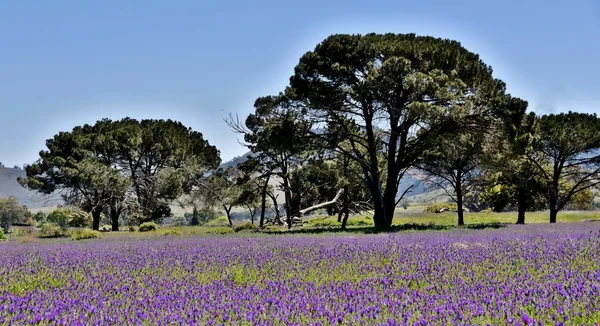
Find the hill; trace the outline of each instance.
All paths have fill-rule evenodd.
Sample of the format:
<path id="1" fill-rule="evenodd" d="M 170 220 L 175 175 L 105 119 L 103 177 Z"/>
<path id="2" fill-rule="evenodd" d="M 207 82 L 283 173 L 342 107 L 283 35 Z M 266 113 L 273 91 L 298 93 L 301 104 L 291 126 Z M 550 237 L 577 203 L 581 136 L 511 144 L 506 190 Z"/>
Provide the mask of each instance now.
<path id="1" fill-rule="evenodd" d="M 26 205 L 31 210 L 42 209 L 57 206 L 61 201 L 53 197 L 45 196 L 33 191 L 26 189 L 17 182 L 17 178 L 26 176 L 25 171 L 20 169 L 0 167 L 0 198 L 12 196 L 17 198 L 22 205 Z"/>

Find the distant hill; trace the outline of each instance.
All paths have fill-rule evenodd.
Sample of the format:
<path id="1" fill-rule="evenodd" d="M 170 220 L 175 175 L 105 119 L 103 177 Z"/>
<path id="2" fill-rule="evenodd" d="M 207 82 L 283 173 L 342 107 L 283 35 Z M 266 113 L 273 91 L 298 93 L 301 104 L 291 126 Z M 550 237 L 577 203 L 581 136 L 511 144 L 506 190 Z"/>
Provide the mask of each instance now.
<path id="1" fill-rule="evenodd" d="M 31 210 L 53 207 L 57 206 L 62 201 L 46 196 L 44 196 L 36 192 L 26 189 L 17 182 L 17 177 L 25 177 L 26 175 L 24 170 L 11 168 L 0 167 L 0 198 L 12 196 L 17 198 L 22 205 L 26 205 Z"/>

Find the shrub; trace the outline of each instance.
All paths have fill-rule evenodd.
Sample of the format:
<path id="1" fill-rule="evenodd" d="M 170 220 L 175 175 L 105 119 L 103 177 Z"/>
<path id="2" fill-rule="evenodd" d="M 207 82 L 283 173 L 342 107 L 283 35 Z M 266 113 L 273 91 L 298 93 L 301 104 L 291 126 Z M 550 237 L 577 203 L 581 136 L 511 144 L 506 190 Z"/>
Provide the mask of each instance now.
<path id="1" fill-rule="evenodd" d="M 206 226 L 212 226 L 210 227 L 221 226 L 229 226 L 229 222 L 226 216 L 221 216 L 216 219 L 210 221 L 206 223 Z"/>
<path id="2" fill-rule="evenodd" d="M 245 230 L 255 230 L 259 227 L 249 222 L 248 222 L 241 224 L 237 225 L 234 227 L 234 231 L 237 232 Z"/>
<path id="3" fill-rule="evenodd" d="M 153 222 L 146 222 L 141 224 L 138 230 L 140 232 L 144 232 L 153 231 L 157 230 L 157 225 Z"/>
<path id="4" fill-rule="evenodd" d="M 57 208 L 57 209 L 50 213 L 47 217 L 47 221 L 58 226 L 64 230 L 66 230 L 68 226 L 71 217 L 70 216 L 70 211 L 67 209 L 61 208 Z"/>
<path id="5" fill-rule="evenodd" d="M 92 217 L 90 213 L 82 211 L 83 210 L 75 210 L 73 211 L 69 211 L 69 220 L 68 225 L 72 227 L 89 227 L 92 223 Z"/>
<path id="6" fill-rule="evenodd" d="M 168 230 L 162 233 L 163 236 L 167 236 L 171 235 L 180 236 L 182 235 L 182 233 L 181 231 L 172 229 L 173 230 Z"/>
<path id="7" fill-rule="evenodd" d="M 74 240 L 80 240 L 87 239 L 100 238 L 100 232 L 88 229 L 84 229 L 80 230 L 77 230 L 71 233 L 71 239 Z"/>
<path id="8" fill-rule="evenodd" d="M 62 228 L 56 224 L 52 223 L 47 223 L 42 226 L 39 236 L 41 238 L 52 238 L 63 237 L 68 236 L 68 233 Z"/>
<path id="9" fill-rule="evenodd" d="M 429 206 L 428 205 L 424 212 L 437 213 L 443 212 L 446 211 L 457 211 L 457 204 L 455 203 L 438 203 Z"/>
<path id="10" fill-rule="evenodd" d="M 206 233 L 213 234 L 219 234 L 221 235 L 233 233 L 234 231 L 232 228 L 228 227 L 216 227 Z"/>
<path id="11" fill-rule="evenodd" d="M 36 222 L 41 223 L 45 222 L 46 220 L 46 215 L 42 212 L 40 211 L 34 215 L 33 218 Z"/>
<path id="12" fill-rule="evenodd" d="M 7 239 L 4 233 L 2 228 L 0 228 L 0 240 L 5 240 Z"/>
<path id="13" fill-rule="evenodd" d="M 129 232 L 135 232 L 137 231 L 137 227 L 133 226 L 129 226 L 128 229 Z"/>

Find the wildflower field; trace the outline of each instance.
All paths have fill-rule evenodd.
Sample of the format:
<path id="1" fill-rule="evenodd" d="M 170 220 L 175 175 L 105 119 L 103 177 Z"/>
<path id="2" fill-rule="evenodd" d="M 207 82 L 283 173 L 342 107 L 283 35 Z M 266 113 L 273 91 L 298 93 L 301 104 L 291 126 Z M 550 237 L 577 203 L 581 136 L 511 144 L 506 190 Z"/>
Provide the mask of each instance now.
<path id="1" fill-rule="evenodd" d="M 600 321 L 600 222 L 583 222 L 551 225 L 506 226 L 495 229 L 406 232 L 375 234 L 266 235 L 251 233 L 228 235 L 206 235 L 117 237 L 77 241 L 62 239 L 31 243 L 1 242 L 0 250 L 0 324 L 135 325 L 225 324 L 246 325 L 331 325 L 335 324 L 354 325 L 593 325 Z"/>

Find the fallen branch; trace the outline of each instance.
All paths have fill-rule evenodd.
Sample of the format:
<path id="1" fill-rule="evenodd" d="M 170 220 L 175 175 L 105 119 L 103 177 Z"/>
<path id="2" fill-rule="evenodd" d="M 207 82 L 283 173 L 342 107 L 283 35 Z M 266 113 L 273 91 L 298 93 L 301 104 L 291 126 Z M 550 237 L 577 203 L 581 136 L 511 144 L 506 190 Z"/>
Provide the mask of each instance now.
<path id="1" fill-rule="evenodd" d="M 296 216 L 301 217 L 305 214 L 312 211 L 337 203 L 339 201 L 340 197 L 343 193 L 343 189 L 340 189 L 337 193 L 333 200 L 315 205 L 301 210 L 299 212 Z"/>

